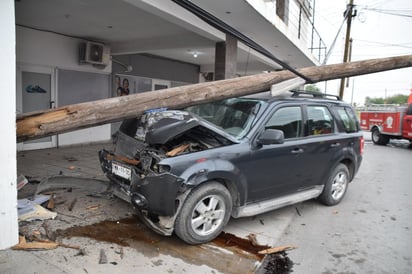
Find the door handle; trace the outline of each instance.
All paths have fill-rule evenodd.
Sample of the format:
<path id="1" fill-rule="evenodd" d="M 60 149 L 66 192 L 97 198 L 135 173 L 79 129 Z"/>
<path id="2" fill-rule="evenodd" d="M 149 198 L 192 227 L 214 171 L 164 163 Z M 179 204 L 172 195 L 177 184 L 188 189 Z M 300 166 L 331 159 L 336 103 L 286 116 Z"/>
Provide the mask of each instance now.
<path id="1" fill-rule="evenodd" d="M 301 148 L 295 148 L 290 152 L 293 154 L 299 154 L 304 152 L 305 151 Z"/>
<path id="2" fill-rule="evenodd" d="M 341 144 L 338 142 L 331 144 L 330 147 L 335 148 L 335 147 L 339 147 Z"/>

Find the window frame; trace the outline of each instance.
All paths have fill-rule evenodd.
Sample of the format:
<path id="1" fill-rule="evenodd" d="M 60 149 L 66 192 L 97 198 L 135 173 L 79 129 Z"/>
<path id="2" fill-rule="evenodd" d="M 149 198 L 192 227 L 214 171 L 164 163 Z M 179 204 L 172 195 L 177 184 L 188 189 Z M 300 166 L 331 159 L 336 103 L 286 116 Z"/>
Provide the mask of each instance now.
<path id="1" fill-rule="evenodd" d="M 310 137 L 319 136 L 323 136 L 333 134 L 335 134 L 337 129 L 336 124 L 336 119 L 333 112 L 327 105 L 317 104 L 308 104 L 306 105 L 305 106 L 305 126 L 304 124 L 305 132 L 305 136 Z M 314 134 L 312 134 L 310 128 L 309 130 L 310 125 L 309 108 L 313 108 L 311 107 L 320 107 L 326 110 L 330 116 L 331 120 L 329 120 L 330 124 L 330 132 Z M 329 121 L 327 120 L 316 120 L 319 121 Z"/>
<path id="2" fill-rule="evenodd" d="M 293 140 L 298 138 L 302 138 L 304 133 L 304 112 L 302 106 L 303 105 L 296 104 L 292 104 L 290 105 L 281 105 L 273 110 L 268 116 L 266 120 L 264 121 L 263 126 L 263 130 L 264 130 L 268 129 L 267 125 L 277 112 L 283 109 L 288 108 L 296 108 L 300 110 L 299 112 L 300 116 L 300 127 L 298 124 L 298 131 L 296 135 L 296 137 L 287 137 L 284 130 L 280 129 L 284 132 L 285 136 L 284 141 Z"/>

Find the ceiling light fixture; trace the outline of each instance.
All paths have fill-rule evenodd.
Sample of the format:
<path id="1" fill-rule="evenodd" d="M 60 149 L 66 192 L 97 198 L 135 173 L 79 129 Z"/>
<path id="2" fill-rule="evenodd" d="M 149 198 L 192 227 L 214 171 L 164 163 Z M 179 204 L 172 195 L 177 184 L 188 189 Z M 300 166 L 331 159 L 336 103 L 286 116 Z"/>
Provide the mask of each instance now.
<path id="1" fill-rule="evenodd" d="M 198 56 L 202 54 L 202 53 L 196 50 L 190 49 L 188 49 L 187 52 L 188 54 L 192 55 L 193 58 L 197 58 Z"/>

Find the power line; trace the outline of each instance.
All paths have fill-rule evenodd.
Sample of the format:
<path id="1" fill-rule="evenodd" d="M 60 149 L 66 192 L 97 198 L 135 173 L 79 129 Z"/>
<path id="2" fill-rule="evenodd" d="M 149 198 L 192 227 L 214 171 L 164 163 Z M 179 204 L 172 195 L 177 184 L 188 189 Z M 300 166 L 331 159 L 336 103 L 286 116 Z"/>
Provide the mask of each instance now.
<path id="1" fill-rule="evenodd" d="M 373 41 L 358 39 L 353 39 L 353 40 L 366 43 L 371 44 L 379 45 L 383 47 L 395 47 L 408 48 L 412 49 L 412 42 L 408 43 L 396 44 Z M 361 46 L 363 45 L 358 45 Z M 365 44 L 364 46 L 366 46 Z"/>
<path id="2" fill-rule="evenodd" d="M 381 9 L 375 8 L 363 7 L 364 10 L 366 10 L 384 14 L 391 15 L 395 16 L 412 18 L 412 14 L 408 14 L 408 13 L 412 13 L 412 10 L 408 9 Z"/>

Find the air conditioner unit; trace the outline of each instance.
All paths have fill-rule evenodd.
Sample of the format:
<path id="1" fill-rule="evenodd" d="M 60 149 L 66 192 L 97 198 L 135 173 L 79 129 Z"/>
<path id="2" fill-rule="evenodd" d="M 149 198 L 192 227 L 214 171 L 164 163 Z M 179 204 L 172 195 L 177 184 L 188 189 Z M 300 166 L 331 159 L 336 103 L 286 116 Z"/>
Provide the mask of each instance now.
<path id="1" fill-rule="evenodd" d="M 86 63 L 98 65 L 108 65 L 110 61 L 110 47 L 107 46 L 101 43 L 87 41 L 80 44 L 80 63 Z"/>

